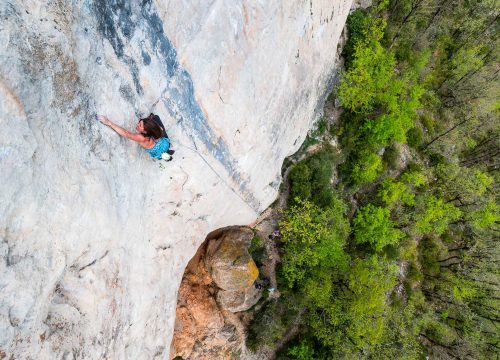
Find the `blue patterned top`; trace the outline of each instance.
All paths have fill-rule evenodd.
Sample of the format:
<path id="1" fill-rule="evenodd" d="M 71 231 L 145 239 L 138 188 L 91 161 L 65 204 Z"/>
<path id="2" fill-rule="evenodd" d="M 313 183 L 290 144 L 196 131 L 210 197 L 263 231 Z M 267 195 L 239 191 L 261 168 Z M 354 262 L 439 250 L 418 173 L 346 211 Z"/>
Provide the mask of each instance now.
<path id="1" fill-rule="evenodd" d="M 157 159 L 161 159 L 161 155 L 169 150 L 170 144 L 169 139 L 165 137 L 162 137 L 156 142 L 155 146 L 149 149 L 145 148 L 146 152 L 148 152 L 151 156 L 152 157 Z"/>

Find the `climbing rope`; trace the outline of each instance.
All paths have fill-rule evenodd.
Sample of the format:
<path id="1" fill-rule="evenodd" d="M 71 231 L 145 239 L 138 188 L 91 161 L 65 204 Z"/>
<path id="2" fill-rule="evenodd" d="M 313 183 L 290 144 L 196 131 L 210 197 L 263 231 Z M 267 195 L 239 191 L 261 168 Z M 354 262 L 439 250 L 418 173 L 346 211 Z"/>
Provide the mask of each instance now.
<path id="1" fill-rule="evenodd" d="M 229 185 L 225 179 L 219 174 L 205 158 L 202 154 L 200 154 L 195 145 L 195 148 L 193 148 L 180 142 L 175 142 L 176 144 L 189 150 L 197 154 L 202 160 L 212 171 L 224 184 L 227 188 L 228 188 L 237 196 L 254 212 L 258 215 L 259 213 L 257 209 L 256 209 L 250 204 L 247 201 L 243 196 L 233 189 L 233 187 Z M 194 145 L 194 141 L 192 138 L 193 143 Z M 172 145 L 172 140 L 171 143 Z"/>

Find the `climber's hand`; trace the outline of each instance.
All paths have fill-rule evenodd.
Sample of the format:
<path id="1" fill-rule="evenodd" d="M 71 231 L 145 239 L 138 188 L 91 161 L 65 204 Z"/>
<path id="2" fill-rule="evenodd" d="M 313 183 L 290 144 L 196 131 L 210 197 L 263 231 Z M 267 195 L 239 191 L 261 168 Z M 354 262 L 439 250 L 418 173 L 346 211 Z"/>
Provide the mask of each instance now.
<path id="1" fill-rule="evenodd" d="M 110 121 L 106 116 L 102 115 L 96 115 L 96 119 L 101 122 L 101 123 L 105 125 L 109 125 Z"/>

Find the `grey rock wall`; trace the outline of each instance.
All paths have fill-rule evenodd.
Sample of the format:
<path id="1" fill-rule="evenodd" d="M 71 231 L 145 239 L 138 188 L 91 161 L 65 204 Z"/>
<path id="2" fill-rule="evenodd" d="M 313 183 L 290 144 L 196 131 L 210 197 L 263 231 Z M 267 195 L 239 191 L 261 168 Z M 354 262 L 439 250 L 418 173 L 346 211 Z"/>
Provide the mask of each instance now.
<path id="1" fill-rule="evenodd" d="M 277 197 L 282 160 L 298 149 L 313 121 L 331 79 L 337 43 L 352 0 L 270 1 L 227 0 L 159 1 L 61 1 L 4 0 L 0 4 L 0 355 L 22 359 L 147 359 L 168 357 L 174 321 L 177 292 L 185 265 L 210 231 L 223 226 L 249 224 Z M 133 129 L 138 118 L 152 111 L 161 115 L 177 154 L 163 171 L 139 146 L 121 138 L 93 120 L 94 113 L 104 114 L 124 126 Z"/>

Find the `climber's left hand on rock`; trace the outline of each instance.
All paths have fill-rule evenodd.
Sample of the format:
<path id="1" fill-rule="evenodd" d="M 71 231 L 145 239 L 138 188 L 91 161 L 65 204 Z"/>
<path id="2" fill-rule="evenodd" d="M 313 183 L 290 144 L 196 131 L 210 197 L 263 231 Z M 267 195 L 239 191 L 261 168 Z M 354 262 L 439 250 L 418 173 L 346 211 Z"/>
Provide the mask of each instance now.
<path id="1" fill-rule="evenodd" d="M 101 123 L 105 125 L 109 125 L 109 120 L 106 116 L 102 115 L 96 115 L 96 119 L 101 122 Z"/>

